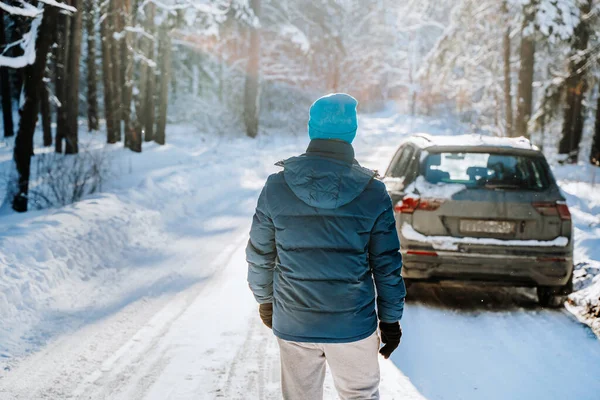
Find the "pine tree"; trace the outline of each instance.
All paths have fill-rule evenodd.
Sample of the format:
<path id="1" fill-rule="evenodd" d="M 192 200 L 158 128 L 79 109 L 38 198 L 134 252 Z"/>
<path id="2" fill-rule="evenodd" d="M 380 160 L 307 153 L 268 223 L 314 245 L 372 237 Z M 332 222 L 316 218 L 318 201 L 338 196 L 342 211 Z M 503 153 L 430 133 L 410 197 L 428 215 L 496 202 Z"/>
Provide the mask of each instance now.
<path id="1" fill-rule="evenodd" d="M 12 114 L 12 99 L 10 79 L 8 68 L 4 67 L 0 67 L 0 86 L 2 102 L 4 137 L 9 137 L 14 135 L 14 128 Z M 4 11 L 0 8 L 0 50 L 7 44 L 6 41 L 4 21 Z"/>
<path id="2" fill-rule="evenodd" d="M 42 82 L 40 89 L 40 112 L 42 121 L 43 137 L 43 145 L 47 147 L 52 146 L 51 114 L 50 104 L 49 99 L 49 91 L 47 86 L 45 82 Z"/>
<path id="3" fill-rule="evenodd" d="M 534 35 L 535 31 L 534 22 L 537 5 L 537 0 L 532 0 L 523 8 L 524 18 L 521 30 L 520 65 L 517 93 L 517 113 L 515 123 L 515 135 L 520 136 L 529 137 L 528 126 L 529 120 L 531 116 L 533 104 L 533 84 L 535 61 L 535 40 Z"/>
<path id="4" fill-rule="evenodd" d="M 67 116 L 67 133 L 65 137 L 66 144 L 65 149 L 65 154 L 75 154 L 79 152 L 78 139 L 78 122 L 79 100 L 79 92 L 80 62 L 82 38 L 83 6 L 83 0 L 72 0 L 72 4 L 77 10 L 72 16 L 72 20 L 70 28 L 70 42 L 68 55 L 67 100 L 68 107 Z"/>
<path id="5" fill-rule="evenodd" d="M 590 156 L 590 161 L 593 165 L 600 166 L 600 85 L 599 85 L 597 101 L 596 102 L 596 107 L 595 120 L 593 141 Z"/>
<path id="6" fill-rule="evenodd" d="M 20 112 L 21 116 L 13 154 L 17 174 L 13 182 L 9 182 L 8 194 L 12 196 L 12 208 L 18 212 L 27 212 L 31 158 L 33 151 L 33 139 L 40 103 L 39 97 L 49 49 L 53 39 L 53 31 L 58 10 L 51 6 L 45 6 L 43 16 L 36 39 L 36 58 L 34 63 L 24 68 L 25 81 L 24 86 L 24 100 Z"/>
<path id="7" fill-rule="evenodd" d="M 250 137 L 254 138 L 258 135 L 259 120 L 260 82 L 259 84 L 260 46 L 260 36 L 258 28 L 250 27 L 249 50 L 249 56 L 246 71 L 244 98 L 244 118 L 246 129 L 246 134 Z M 260 12 L 261 0 L 251 0 L 251 7 L 256 17 L 260 19 Z"/>
<path id="8" fill-rule="evenodd" d="M 156 7 L 154 3 L 151 3 L 146 6 L 147 17 L 145 27 L 146 33 L 150 35 L 153 39 L 148 39 L 147 56 L 148 60 L 152 60 L 153 64 L 148 66 L 147 77 L 147 81 L 145 87 L 144 98 L 144 118 L 143 122 L 144 126 L 144 141 L 152 141 L 154 137 L 155 101 L 155 96 L 156 66 L 153 60 L 155 56 L 154 52 L 155 46 L 155 42 L 154 38 L 155 34 L 155 23 Z"/>
<path id="9" fill-rule="evenodd" d="M 156 130 L 154 140 L 159 144 L 165 144 L 165 135 L 167 115 L 169 84 L 171 72 L 171 42 L 168 30 L 168 20 L 161 23 L 159 34 L 159 49 L 158 53 L 160 56 L 160 84 L 159 91 L 158 114 Z"/>
<path id="10" fill-rule="evenodd" d="M 141 148 L 141 141 L 144 135 L 147 117 L 146 116 L 146 107 L 147 103 L 146 99 L 147 93 L 147 89 L 151 66 L 149 65 L 150 61 L 148 57 L 152 40 L 147 35 L 143 35 L 138 39 L 139 43 L 139 54 L 141 55 L 139 64 L 138 85 L 138 93 L 135 97 L 135 110 L 136 116 L 135 125 L 135 139 L 140 141 L 139 147 Z M 148 10 L 142 10 L 145 17 L 143 23 L 146 33 L 150 23 Z"/>
<path id="11" fill-rule="evenodd" d="M 107 136 L 107 143 L 117 143 L 117 137 L 115 123 L 114 97 L 113 88 L 113 78 L 112 55 L 111 46 L 113 41 L 111 38 L 113 34 L 112 28 L 112 24 L 109 23 L 110 19 L 106 15 L 108 11 L 108 6 L 105 1 L 101 11 L 104 17 L 100 25 L 102 57 L 103 84 L 104 88 L 104 112 L 106 124 Z"/>
<path id="12" fill-rule="evenodd" d="M 70 34 L 71 16 L 61 11 L 58 15 L 56 38 L 55 57 L 55 85 L 56 97 L 58 101 L 57 114 L 57 124 L 55 138 L 55 151 L 62 154 L 63 148 L 63 139 L 65 138 L 68 128 L 68 117 L 67 112 L 68 108 L 67 89 L 68 65 L 70 41 Z"/>
<path id="13" fill-rule="evenodd" d="M 133 74 L 134 70 L 133 49 L 133 36 L 132 32 L 125 30 L 121 39 L 122 78 L 123 82 L 122 94 L 124 133 L 124 139 L 125 147 L 129 148 L 133 150 L 133 143 L 132 136 L 136 133 L 132 122 L 131 113 L 131 106 L 133 93 Z M 124 29 L 132 26 L 135 19 L 132 10 L 131 0 L 122 0 L 122 11 L 124 18 Z"/>
<path id="14" fill-rule="evenodd" d="M 504 83 L 505 118 L 505 136 L 509 137 L 513 136 L 513 114 L 511 88 L 511 68 L 510 64 L 511 58 L 511 47 L 509 15 L 507 0 L 503 0 L 502 9 L 505 17 L 504 22 L 506 26 L 503 38 L 503 61 Z"/>
<path id="15" fill-rule="evenodd" d="M 109 0 L 109 5 L 107 18 L 109 21 L 110 30 L 112 33 L 109 38 L 111 42 L 110 48 L 111 52 L 112 80 L 113 110 L 113 119 L 114 136 L 113 140 L 117 142 L 121 140 L 121 123 L 123 116 L 122 91 L 121 60 L 121 46 L 120 41 L 115 38 L 121 35 L 122 26 L 121 21 L 121 0 Z"/>
<path id="16" fill-rule="evenodd" d="M 88 127 L 89 132 L 99 130 L 98 117 L 97 82 L 96 61 L 96 35 L 95 26 L 97 9 L 95 0 L 85 0 L 85 7 L 86 11 L 85 18 L 85 24 L 87 39 L 87 55 L 86 59 L 87 77 L 87 105 Z"/>
<path id="17" fill-rule="evenodd" d="M 576 163 L 578 158 L 579 150 L 579 145 L 583 133 L 584 119 L 585 118 L 583 101 L 588 88 L 588 83 L 587 78 L 588 70 L 587 66 L 591 53 L 587 51 L 589 39 L 592 32 L 589 15 L 592 5 L 592 0 L 585 0 L 581 5 L 581 16 L 580 21 L 575 30 L 572 40 L 572 53 L 569 64 L 569 74 L 566 80 L 566 105 L 564 109 L 564 115 L 562 131 L 562 137 L 559 144 L 559 154 L 568 155 L 568 161 L 571 163 Z"/>

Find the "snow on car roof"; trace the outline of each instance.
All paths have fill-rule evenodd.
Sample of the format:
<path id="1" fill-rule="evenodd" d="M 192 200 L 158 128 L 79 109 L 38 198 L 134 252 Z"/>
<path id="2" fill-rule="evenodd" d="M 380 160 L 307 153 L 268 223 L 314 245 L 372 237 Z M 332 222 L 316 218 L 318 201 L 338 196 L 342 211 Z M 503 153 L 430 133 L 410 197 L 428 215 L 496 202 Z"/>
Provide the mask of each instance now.
<path id="1" fill-rule="evenodd" d="M 452 135 L 431 135 L 424 133 L 419 133 L 411 136 L 409 140 L 416 142 L 424 148 L 435 147 L 498 147 L 519 149 L 528 150 L 539 150 L 539 148 L 531 143 L 527 138 L 523 137 L 514 138 L 502 137 L 474 134 Z"/>

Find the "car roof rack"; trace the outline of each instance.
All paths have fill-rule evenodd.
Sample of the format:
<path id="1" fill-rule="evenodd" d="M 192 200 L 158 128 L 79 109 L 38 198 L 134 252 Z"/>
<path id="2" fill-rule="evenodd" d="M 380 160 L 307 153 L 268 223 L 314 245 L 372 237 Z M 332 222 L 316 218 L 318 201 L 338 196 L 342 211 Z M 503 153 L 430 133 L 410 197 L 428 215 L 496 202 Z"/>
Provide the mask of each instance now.
<path id="1" fill-rule="evenodd" d="M 431 135 L 424 133 L 418 133 L 413 135 L 413 137 L 417 138 L 421 138 L 429 142 L 433 142 L 433 139 Z"/>

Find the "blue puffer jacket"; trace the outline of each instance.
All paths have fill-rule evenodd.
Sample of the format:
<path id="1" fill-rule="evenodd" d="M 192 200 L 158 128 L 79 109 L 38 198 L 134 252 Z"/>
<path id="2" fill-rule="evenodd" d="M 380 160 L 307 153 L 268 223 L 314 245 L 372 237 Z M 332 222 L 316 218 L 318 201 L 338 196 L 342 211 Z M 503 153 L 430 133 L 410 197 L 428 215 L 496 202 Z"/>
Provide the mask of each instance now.
<path id="1" fill-rule="evenodd" d="M 377 329 L 375 302 L 377 291 L 377 310 L 380 321 L 393 322 L 401 319 L 406 291 L 401 274 L 402 263 L 391 201 L 383 183 L 375 179 L 375 172 L 362 167 L 354 159 L 354 153 L 351 145 L 342 141 L 312 140 L 306 154 L 283 161 L 284 171 L 270 176 L 259 198 L 246 252 L 248 264 L 248 281 L 258 303 L 273 303 L 273 330 L 276 336 L 290 341 L 330 343 L 342 343 L 360 340 L 369 336 Z"/>

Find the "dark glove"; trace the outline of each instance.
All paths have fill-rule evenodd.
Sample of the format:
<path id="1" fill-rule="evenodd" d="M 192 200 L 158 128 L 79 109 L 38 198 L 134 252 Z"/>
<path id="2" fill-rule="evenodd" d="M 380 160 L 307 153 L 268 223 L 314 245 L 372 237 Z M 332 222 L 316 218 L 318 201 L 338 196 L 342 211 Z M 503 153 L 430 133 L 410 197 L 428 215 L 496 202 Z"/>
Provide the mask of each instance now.
<path id="1" fill-rule="evenodd" d="M 381 334 L 381 340 L 384 345 L 379 352 L 383 355 L 385 359 L 388 359 L 394 350 L 399 346 L 402 334 L 402 331 L 399 322 L 389 323 L 384 322 L 380 322 L 379 327 Z"/>
<path id="2" fill-rule="evenodd" d="M 259 311 L 260 317 L 262 321 L 267 327 L 272 329 L 272 323 L 273 307 L 272 303 L 265 303 L 259 305 Z"/>

